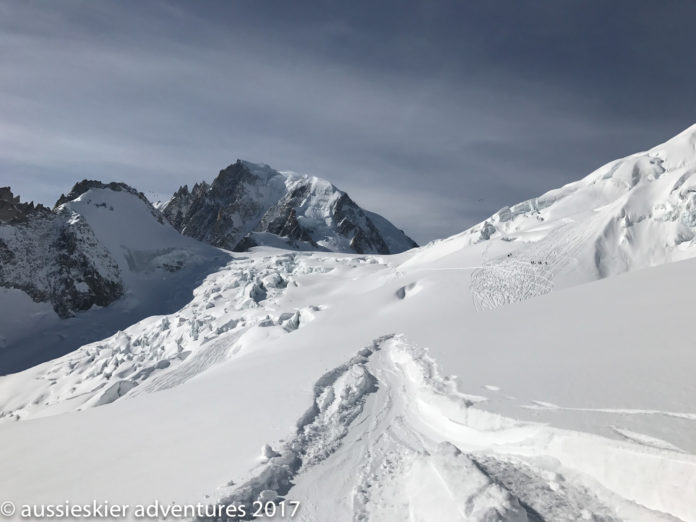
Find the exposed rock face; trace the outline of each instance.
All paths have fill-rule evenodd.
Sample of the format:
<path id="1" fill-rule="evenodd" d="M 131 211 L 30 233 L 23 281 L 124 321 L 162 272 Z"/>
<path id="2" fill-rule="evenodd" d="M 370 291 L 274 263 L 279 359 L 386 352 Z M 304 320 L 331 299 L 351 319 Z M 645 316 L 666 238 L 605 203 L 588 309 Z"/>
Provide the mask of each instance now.
<path id="1" fill-rule="evenodd" d="M 97 240 L 88 224 L 78 217 L 65 212 L 51 212 L 48 208 L 20 202 L 8 189 L 0 190 L 0 286 L 19 289 L 25 292 L 36 301 L 49 301 L 59 317 L 70 317 L 75 311 L 88 309 L 94 305 L 105 306 L 121 296 L 123 291 L 118 267 L 107 251 Z"/>
<path id="2" fill-rule="evenodd" d="M 37 302 L 50 302 L 57 314 L 65 318 L 95 305 L 106 306 L 125 294 L 131 272 L 146 273 L 155 270 L 176 271 L 186 264 L 200 262 L 207 254 L 190 243 L 214 251 L 176 233 L 169 224 L 184 235 L 230 250 L 244 250 L 257 245 L 270 245 L 296 249 L 389 254 L 413 248 L 416 244 L 382 217 L 363 210 L 344 193 L 328 182 L 319 178 L 281 173 L 269 167 L 239 161 L 220 172 L 212 184 L 198 183 L 190 190 L 185 186 L 177 191 L 161 212 L 153 207 L 144 195 L 126 184 L 84 180 L 77 183 L 67 195 L 61 195 L 53 209 L 20 201 L 7 186 L 0 189 L 0 287 L 20 289 Z"/>
<path id="3" fill-rule="evenodd" d="M 21 203 L 19 196 L 14 196 L 10 187 L 0 187 L 0 223 L 13 223 L 22 221 L 31 215 L 48 212 L 47 208 L 41 205 L 35 206 L 33 202 L 29 203 Z"/>
<path id="4" fill-rule="evenodd" d="M 162 210 L 169 222 L 184 234 L 223 248 L 234 250 L 246 250 L 252 246 L 263 245 L 283 246 L 303 250 L 324 250 L 350 252 L 388 254 L 397 253 L 418 246 L 412 240 L 382 217 L 363 210 L 346 194 L 325 180 L 314 177 L 279 172 L 269 167 L 239 160 L 222 171 L 211 184 L 198 183 L 189 191 L 187 185 L 180 188 Z"/>
<path id="5" fill-rule="evenodd" d="M 239 161 L 220 172 L 212 184 L 202 183 L 195 184 L 190 193 L 187 186 L 182 187 L 162 209 L 165 216 L 174 227 L 184 234 L 216 246 L 232 250 L 245 236 L 251 232 L 267 211 L 286 192 L 282 176 L 271 169 L 259 169 L 254 173 L 243 163 Z"/>

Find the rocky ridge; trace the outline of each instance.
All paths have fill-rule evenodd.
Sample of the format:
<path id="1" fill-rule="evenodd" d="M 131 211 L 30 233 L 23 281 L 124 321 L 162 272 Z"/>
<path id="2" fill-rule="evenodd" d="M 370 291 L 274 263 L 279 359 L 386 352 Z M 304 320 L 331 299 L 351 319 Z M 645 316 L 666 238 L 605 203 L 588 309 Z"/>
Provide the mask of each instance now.
<path id="1" fill-rule="evenodd" d="M 239 160 L 222 171 L 212 183 L 197 183 L 191 190 L 186 186 L 181 187 L 161 209 L 172 225 L 183 234 L 225 249 L 241 251 L 260 245 L 282 246 L 291 249 L 383 254 L 394 254 L 416 247 L 416 243 L 385 219 L 362 209 L 347 194 L 322 178 L 277 171 L 268 166 Z"/>

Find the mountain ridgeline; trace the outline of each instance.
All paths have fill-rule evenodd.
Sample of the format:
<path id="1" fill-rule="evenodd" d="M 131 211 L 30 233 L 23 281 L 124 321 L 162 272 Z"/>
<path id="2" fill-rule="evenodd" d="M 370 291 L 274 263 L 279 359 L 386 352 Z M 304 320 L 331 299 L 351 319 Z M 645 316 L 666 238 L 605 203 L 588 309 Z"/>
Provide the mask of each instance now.
<path id="1" fill-rule="evenodd" d="M 66 195 L 62 195 L 53 209 L 20 201 L 8 187 L 0 188 L 0 287 L 21 290 L 37 302 L 50 302 L 59 317 L 71 317 L 76 311 L 105 306 L 148 285 L 157 270 L 161 281 L 185 267 L 217 265 L 221 253 L 218 249 L 245 251 L 257 245 L 297 250 L 376 254 L 396 254 L 417 246 L 415 242 L 383 217 L 360 208 L 348 195 L 323 178 L 278 171 L 270 167 L 239 160 L 220 172 L 214 180 L 181 187 L 167 202 L 155 208 L 141 192 L 124 184 L 82 180 Z M 574 284 L 694 256 L 696 241 L 696 125 L 661 145 L 607 164 L 585 178 L 528 201 L 506 208 L 447 242 L 464 246 L 487 242 L 487 260 L 483 269 L 473 275 L 474 295 L 484 295 L 486 303 L 496 301 L 488 294 L 506 284 L 518 287 L 521 281 L 529 281 L 529 296 L 544 292 L 554 285 Z"/>
<path id="2" fill-rule="evenodd" d="M 133 303 L 123 305 L 131 311 L 147 302 L 146 289 L 162 281 L 184 285 L 183 272 L 200 267 L 219 264 L 218 260 L 225 256 L 212 247 L 179 235 L 142 193 L 123 183 L 103 183 L 92 180 L 84 180 L 77 183 L 67 195 L 61 195 L 53 209 L 20 201 L 8 187 L 0 189 L 0 288 L 20 290 L 30 296 L 34 302 L 48 302 L 60 318 L 72 317 L 77 312 L 108 305 L 127 295 Z"/>
<path id="3" fill-rule="evenodd" d="M 83 217 L 75 215 L 67 208 L 59 205 L 53 210 L 41 205 L 35 206 L 31 203 L 21 203 L 19 197 L 13 195 L 9 187 L 0 188 L 0 287 L 13 288 L 24 292 L 37 302 L 50 302 L 58 315 L 64 318 L 72 316 L 75 311 L 88 309 L 95 305 L 104 307 L 124 294 L 118 266 L 95 236 L 93 231 Z"/>
<path id="4" fill-rule="evenodd" d="M 418 245 L 382 217 L 364 210 L 329 182 L 319 178 L 281 173 L 269 167 L 238 161 L 222 171 L 212 183 L 197 183 L 191 191 L 182 186 L 161 209 L 155 208 L 142 193 L 124 183 L 83 180 L 75 184 L 69 193 L 61 195 L 53 208 L 21 202 L 8 187 L 0 188 L 0 288 L 20 290 L 37 303 L 49 303 L 60 318 L 68 318 L 80 311 L 106 306 L 123 297 L 143 293 L 155 279 L 173 281 L 186 276 L 173 274 L 184 268 L 205 274 L 204 267 L 217 266 L 226 255 L 211 246 L 240 251 L 260 245 L 302 250 L 389 254 L 401 252 Z M 140 308 L 149 298 L 141 294 L 135 306 Z"/>
<path id="5" fill-rule="evenodd" d="M 212 183 L 197 183 L 190 191 L 187 186 L 181 187 L 161 209 L 168 221 L 183 234 L 225 249 L 243 251 L 258 245 L 276 246 L 293 249 L 380 254 L 399 253 L 417 246 L 415 242 L 381 216 L 363 210 L 346 194 L 324 179 L 291 173 L 282 173 L 267 166 L 239 160 L 222 171 Z"/>
<path id="6" fill-rule="evenodd" d="M 463 234 L 472 243 L 501 240 L 506 247 L 500 251 L 513 256 L 507 263 L 515 263 L 523 258 L 539 263 L 542 259 L 556 270 L 563 268 L 578 282 L 577 276 L 584 272 L 589 280 L 607 277 L 625 272 L 689 258 L 696 255 L 696 124 L 664 143 L 644 151 L 610 162 L 581 179 L 527 201 L 503 209 Z"/>

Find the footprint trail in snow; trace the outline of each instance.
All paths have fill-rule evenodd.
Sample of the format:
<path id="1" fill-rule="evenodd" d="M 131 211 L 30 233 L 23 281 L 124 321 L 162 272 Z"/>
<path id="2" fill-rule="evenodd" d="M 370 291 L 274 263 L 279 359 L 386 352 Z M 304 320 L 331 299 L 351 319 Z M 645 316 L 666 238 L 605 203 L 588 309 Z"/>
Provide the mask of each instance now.
<path id="1" fill-rule="evenodd" d="M 314 402 L 298 422 L 294 437 L 275 448 L 265 446 L 265 465 L 240 485 L 222 488 L 216 493 L 217 503 L 251 505 L 254 500 L 291 500 L 301 502 L 295 520 L 365 521 L 370 520 L 572 521 L 675 520 L 685 502 L 687 483 L 656 495 L 652 506 L 640 505 L 633 498 L 650 498 L 644 491 L 654 486 L 648 480 L 630 483 L 622 481 L 625 469 L 660 472 L 676 480 L 682 472 L 696 470 L 696 458 L 674 452 L 645 450 L 638 445 L 509 419 L 480 409 L 458 390 L 453 378 L 443 377 L 425 350 L 409 344 L 403 335 L 381 337 L 346 363 L 325 374 L 314 386 Z M 673 460 L 667 467 L 655 459 L 655 451 Z M 583 444 L 587 462 L 577 460 L 577 444 Z M 609 461 L 621 464 L 622 470 L 605 463 Z"/>

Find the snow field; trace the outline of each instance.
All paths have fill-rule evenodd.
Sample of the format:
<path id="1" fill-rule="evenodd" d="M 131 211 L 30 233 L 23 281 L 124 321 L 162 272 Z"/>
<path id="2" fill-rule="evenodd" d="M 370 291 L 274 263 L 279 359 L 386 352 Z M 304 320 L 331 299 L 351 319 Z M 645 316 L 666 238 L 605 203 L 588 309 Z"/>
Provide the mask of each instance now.
<path id="1" fill-rule="evenodd" d="M 662 146 L 604 166 L 585 179 L 507 209 L 466 233 L 394 257 L 285 252 L 265 247 L 235 258 L 198 285 L 190 302 L 172 313 L 150 317 L 59 359 L 0 379 L 0 491 L 18 502 L 107 499 L 131 503 L 207 501 L 231 504 L 282 498 L 300 501 L 299 520 L 639 520 L 696 520 L 696 364 L 692 326 L 694 260 L 664 264 L 693 256 L 696 198 L 694 190 L 696 126 Z M 149 256 L 131 255 L 122 258 L 127 267 L 150 267 Z"/>
<path id="2" fill-rule="evenodd" d="M 696 458 L 668 450 L 647 451 L 632 444 L 518 421 L 482 411 L 458 391 L 453 379 L 441 376 L 433 359 L 400 336 L 388 336 L 377 340 L 346 363 L 322 376 L 314 386 L 314 400 L 310 409 L 298 421 L 295 435 L 280 447 L 265 446 L 265 462 L 260 472 L 243 483 L 218 491 L 216 502 L 248 504 L 259 498 L 300 500 L 299 520 L 433 520 L 596 520 L 673 520 L 669 513 L 687 520 L 695 513 L 688 499 L 696 471 Z M 654 475 L 660 473 L 662 482 L 655 488 Z"/>

